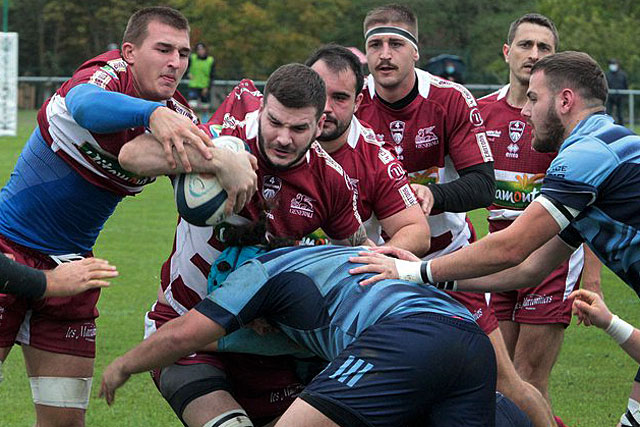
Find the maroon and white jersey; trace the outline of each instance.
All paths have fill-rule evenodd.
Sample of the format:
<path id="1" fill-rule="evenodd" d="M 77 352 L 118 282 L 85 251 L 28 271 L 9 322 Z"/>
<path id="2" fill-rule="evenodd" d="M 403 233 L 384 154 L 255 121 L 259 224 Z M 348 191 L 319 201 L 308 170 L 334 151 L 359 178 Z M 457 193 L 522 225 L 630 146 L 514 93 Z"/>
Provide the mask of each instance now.
<path id="1" fill-rule="evenodd" d="M 118 154 L 125 143 L 145 132 L 145 127 L 137 127 L 113 133 L 103 134 L 93 133 L 82 127 L 74 120 L 65 103 L 65 97 L 72 88 L 81 84 L 92 84 L 109 91 L 117 92 L 134 97 L 141 98 L 134 86 L 132 72 L 125 60 L 121 57 L 118 50 L 111 50 L 85 62 L 74 72 L 73 76 L 60 87 L 53 96 L 46 101 L 38 112 L 38 124 L 43 137 L 55 152 L 88 181 L 101 188 L 123 195 L 131 195 L 140 192 L 145 184 L 152 182 L 154 178 L 137 176 L 121 168 L 118 162 Z M 198 123 L 197 117 L 187 105 L 187 101 L 177 91 L 173 97 L 165 103 L 167 107 L 190 118 L 194 123 Z"/>
<path id="2" fill-rule="evenodd" d="M 233 135 L 245 141 L 251 151 L 258 159 L 258 192 L 239 214 L 234 217 L 234 222 L 241 223 L 257 220 L 267 201 L 272 207 L 267 213 L 267 226 L 270 234 L 300 240 L 320 227 L 331 239 L 344 239 L 354 234 L 361 225 L 356 198 L 350 182 L 342 167 L 325 152 L 317 142 L 313 143 L 301 164 L 285 171 L 270 169 L 262 159 L 258 150 L 258 117 L 261 95 L 250 80 L 243 80 L 232 92 L 206 125 L 200 126 L 213 137 L 220 135 Z M 161 282 L 166 300 L 178 314 L 183 314 L 207 295 L 207 278 L 211 265 L 225 247 L 217 238 L 213 227 L 196 227 L 179 218 L 172 254 L 162 267 Z"/>
<path id="3" fill-rule="evenodd" d="M 410 104 L 399 110 L 391 109 L 376 96 L 374 79 L 371 74 L 366 78 L 363 101 L 356 113 L 357 117 L 370 125 L 382 139 L 393 146 L 396 154 L 409 174 L 410 183 L 422 184 L 451 182 L 459 177 L 457 170 L 493 160 L 482 119 L 474 96 L 463 86 L 416 69 L 419 94 Z M 456 213 L 432 211 L 428 219 L 432 236 L 429 258 L 454 251 L 466 244 L 472 233 L 464 213 Z"/>
<path id="4" fill-rule="evenodd" d="M 343 167 L 347 174 L 355 191 L 358 201 L 358 210 L 366 228 L 368 237 L 373 241 L 380 244 L 385 243 L 381 238 L 381 226 L 377 219 L 384 219 L 412 206 L 417 204 L 417 200 L 409 184 L 406 173 L 401 163 L 377 138 L 375 132 L 357 119 L 353 117 L 346 143 L 330 155 Z"/>
<path id="5" fill-rule="evenodd" d="M 505 228 L 513 220 L 540 194 L 540 190 L 547 168 L 556 155 L 555 153 L 540 153 L 534 150 L 531 145 L 532 135 L 531 128 L 521 114 L 521 109 L 512 106 L 507 103 L 507 96 L 509 84 L 499 90 L 478 100 L 479 107 L 485 122 L 486 131 L 494 157 L 494 163 L 496 183 L 496 190 L 494 200 L 489 209 L 489 223 L 490 231 L 496 231 Z"/>

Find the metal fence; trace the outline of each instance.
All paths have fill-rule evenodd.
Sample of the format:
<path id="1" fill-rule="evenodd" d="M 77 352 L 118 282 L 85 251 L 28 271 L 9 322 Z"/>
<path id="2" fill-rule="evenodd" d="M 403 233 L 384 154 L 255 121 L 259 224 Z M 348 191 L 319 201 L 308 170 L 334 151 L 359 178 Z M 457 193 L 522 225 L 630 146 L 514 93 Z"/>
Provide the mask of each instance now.
<path id="1" fill-rule="evenodd" d="M 19 90 L 19 108 L 24 109 L 36 109 L 64 82 L 70 77 L 37 77 L 23 76 L 18 78 Z M 225 97 L 240 80 L 214 80 L 211 103 L 202 109 L 210 111 L 220 104 Z M 621 94 L 626 95 L 627 102 L 625 107 L 626 115 L 625 123 L 630 125 L 631 128 L 635 127 L 635 101 L 636 97 L 640 96 L 640 90 L 611 90 L 610 94 Z M 499 85 L 470 84 L 464 85 L 477 97 L 483 96 L 496 90 L 503 86 Z M 183 80 L 180 84 L 179 89 L 183 94 L 186 94 L 188 80 Z M 263 89 L 265 81 L 255 81 L 256 87 Z"/>

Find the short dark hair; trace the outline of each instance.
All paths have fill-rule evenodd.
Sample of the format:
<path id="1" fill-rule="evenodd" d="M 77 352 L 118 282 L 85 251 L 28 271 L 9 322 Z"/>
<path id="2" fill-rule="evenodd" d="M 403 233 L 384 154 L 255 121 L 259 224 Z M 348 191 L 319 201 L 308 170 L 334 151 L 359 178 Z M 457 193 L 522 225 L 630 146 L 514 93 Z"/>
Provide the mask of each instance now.
<path id="1" fill-rule="evenodd" d="M 576 90 L 585 100 L 592 101 L 596 100 L 605 103 L 608 91 L 608 88 L 605 74 L 596 61 L 587 54 L 583 52 L 571 51 L 566 51 L 547 56 L 541 59 L 534 64 L 531 71 L 532 75 L 537 72 L 543 71 L 550 88 L 554 94 L 565 88 L 570 88 Z"/>
<path id="2" fill-rule="evenodd" d="M 387 5 L 378 7 L 368 12 L 364 20 L 363 25 L 364 33 L 374 25 L 378 24 L 401 23 L 406 25 L 414 37 L 418 40 L 418 21 L 416 16 L 411 9 L 403 5 L 397 4 L 389 4 Z"/>
<path id="3" fill-rule="evenodd" d="M 179 11 L 169 7 L 159 6 L 145 7 L 136 12 L 130 17 L 124 32 L 122 43 L 128 42 L 138 46 L 143 42 L 147 35 L 148 26 L 151 21 L 156 21 L 174 28 L 180 30 L 190 31 L 189 23 L 186 17 Z"/>
<path id="4" fill-rule="evenodd" d="M 529 23 L 545 27 L 549 29 L 552 33 L 554 38 L 554 48 L 557 48 L 559 43 L 559 35 L 557 29 L 555 25 L 551 19 L 541 14 L 537 13 L 529 13 L 522 16 L 516 20 L 511 23 L 508 34 L 507 39 L 507 44 L 510 45 L 512 44 L 515 37 L 516 32 L 519 26 L 523 23 Z"/>
<path id="5" fill-rule="evenodd" d="M 284 107 L 297 109 L 309 107 L 314 107 L 316 110 L 316 119 L 320 119 L 324 111 L 326 100 L 326 87 L 321 77 L 312 69 L 305 65 L 297 63 L 292 63 L 280 67 L 271 74 L 266 83 L 264 91 L 264 99 L 266 100 L 269 95 L 273 95 Z"/>
<path id="6" fill-rule="evenodd" d="M 355 95 L 357 96 L 362 90 L 364 83 L 364 74 L 361 62 L 353 52 L 346 48 L 337 44 L 332 43 L 323 46 L 318 49 L 306 60 L 305 65 L 310 67 L 320 60 L 324 61 L 330 70 L 337 73 L 344 71 L 351 70 L 355 76 Z"/>

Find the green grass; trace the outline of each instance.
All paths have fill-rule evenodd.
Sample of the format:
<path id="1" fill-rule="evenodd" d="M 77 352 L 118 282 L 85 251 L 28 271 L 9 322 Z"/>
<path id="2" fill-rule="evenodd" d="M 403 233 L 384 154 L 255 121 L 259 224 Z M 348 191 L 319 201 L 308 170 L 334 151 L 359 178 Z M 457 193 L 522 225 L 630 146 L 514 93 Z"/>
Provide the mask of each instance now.
<path id="1" fill-rule="evenodd" d="M 101 400 L 97 399 L 101 373 L 105 365 L 143 339 L 143 315 L 155 300 L 159 279 L 160 266 L 170 252 L 176 218 L 170 185 L 166 179 L 161 178 L 135 198 L 127 198 L 108 222 L 98 241 L 95 251 L 96 255 L 107 258 L 117 265 L 122 276 L 114 281 L 112 287 L 103 292 L 99 305 L 101 315 L 98 321 L 99 338 L 92 397 L 87 416 L 87 426 L 137 426 L 144 425 L 181 426 L 172 412 L 156 390 L 147 374 L 136 375 L 118 392 L 116 404 L 110 408 Z M 637 365 L 625 354 L 603 332 L 572 325 L 567 331 L 564 345 L 552 375 L 551 391 L 555 412 L 572 426 L 594 426 L 615 425 L 625 406 L 628 393 Z M 0 386 L 0 400 L 3 409 L 0 419 L 1 426 L 32 426 L 35 420 L 29 387 L 20 350 L 16 346 L 3 366 L 5 380 Z M 608 305 L 625 320 L 640 326 L 639 301 L 633 292 L 607 270 L 603 277 L 603 288 Z M 35 113 L 31 112 L 20 112 L 19 136 L 15 138 L 0 137 L 0 183 L 6 182 L 19 154 L 35 123 Z M 471 214 L 481 234 L 486 233 L 484 212 L 480 210 Z"/>

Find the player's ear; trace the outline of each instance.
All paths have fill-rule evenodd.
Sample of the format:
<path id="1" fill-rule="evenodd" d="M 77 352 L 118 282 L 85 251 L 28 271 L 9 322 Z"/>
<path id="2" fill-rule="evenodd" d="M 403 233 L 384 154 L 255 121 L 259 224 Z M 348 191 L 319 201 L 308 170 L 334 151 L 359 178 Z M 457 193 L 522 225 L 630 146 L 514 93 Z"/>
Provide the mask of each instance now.
<path id="1" fill-rule="evenodd" d="M 503 55 L 505 62 L 508 62 L 508 58 L 510 51 L 510 47 L 507 43 L 503 44 L 503 48 L 502 49 Z"/>
<path id="2" fill-rule="evenodd" d="M 559 92 L 558 97 L 558 112 L 566 114 L 572 109 L 576 102 L 576 92 L 569 88 L 565 88 Z"/>
<path id="3" fill-rule="evenodd" d="M 135 62 L 135 56 L 134 52 L 135 48 L 133 44 L 130 42 L 124 42 L 122 45 L 121 49 L 121 53 L 122 57 L 127 63 L 132 64 Z"/>
<path id="4" fill-rule="evenodd" d="M 357 111 L 361 103 L 364 96 L 362 92 L 361 92 L 356 96 L 355 100 L 354 113 Z"/>
<path id="5" fill-rule="evenodd" d="M 326 114 L 323 113 L 317 123 L 317 126 L 315 138 L 319 137 L 321 135 L 326 118 Z"/>

